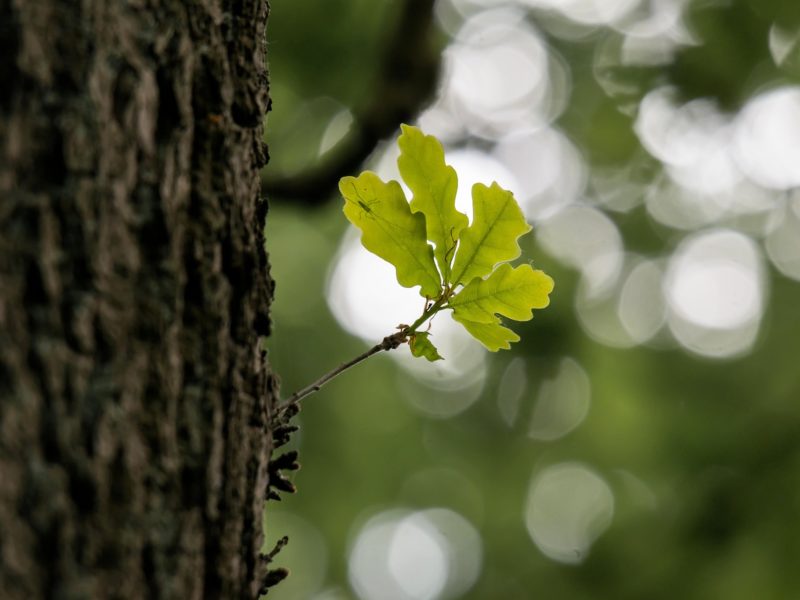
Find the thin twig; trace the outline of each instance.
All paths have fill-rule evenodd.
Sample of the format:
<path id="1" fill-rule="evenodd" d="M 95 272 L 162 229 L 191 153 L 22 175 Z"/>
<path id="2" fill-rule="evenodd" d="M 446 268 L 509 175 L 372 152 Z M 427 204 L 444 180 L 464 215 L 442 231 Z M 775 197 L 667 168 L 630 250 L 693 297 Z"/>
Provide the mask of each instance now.
<path id="1" fill-rule="evenodd" d="M 394 334 L 387 336 L 378 344 L 351 360 L 340 365 L 311 384 L 294 393 L 288 399 L 277 406 L 275 414 L 277 416 L 289 408 L 297 404 L 305 397 L 317 391 L 325 384 L 345 371 L 375 354 L 382 351 L 388 351 L 396 348 L 407 340 L 408 336 L 408 328 L 403 328 L 402 330 Z"/>
<path id="2" fill-rule="evenodd" d="M 397 332 L 387 336 L 378 344 L 351 360 L 342 364 L 324 375 L 316 381 L 291 395 L 288 399 L 277 405 L 275 412 L 275 417 L 279 416 L 288 409 L 295 406 L 305 397 L 317 391 L 328 382 L 350 368 L 379 352 L 392 350 L 407 342 L 412 335 L 429 319 L 442 309 L 453 292 L 450 287 L 446 287 L 440 298 L 425 309 L 420 317 L 412 325 L 400 325 Z"/>

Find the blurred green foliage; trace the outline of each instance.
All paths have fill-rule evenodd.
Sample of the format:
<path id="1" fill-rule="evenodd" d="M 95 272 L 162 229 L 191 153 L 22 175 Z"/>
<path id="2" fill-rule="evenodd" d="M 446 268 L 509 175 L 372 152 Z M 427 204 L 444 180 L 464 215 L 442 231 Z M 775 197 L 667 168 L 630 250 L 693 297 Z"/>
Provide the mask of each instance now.
<path id="1" fill-rule="evenodd" d="M 271 169 L 280 173 L 294 173 L 313 164 L 318 157 L 319 142 L 332 117 L 341 111 L 360 108 L 369 94 L 379 68 L 378 59 L 383 48 L 382 35 L 390 27 L 397 4 L 385 1 L 363 0 L 331 0 L 322 7 L 316 2 L 301 0 L 296 2 L 275 2 L 270 17 L 268 38 L 270 50 L 270 85 L 273 104 L 267 123 L 268 138 L 271 142 Z"/>
<path id="2" fill-rule="evenodd" d="M 800 4 L 778 0 L 696 1 L 687 4 L 683 15 L 694 42 L 678 46 L 668 61 L 653 65 L 597 64 L 600 53 L 621 46 L 621 32 L 610 26 L 585 27 L 573 35 L 555 35 L 575 25 L 547 10 L 525 13 L 571 70 L 571 95 L 556 124 L 587 160 L 590 183 L 611 169 L 627 170 L 626 183 L 633 183 L 634 206 L 617 211 L 596 203 L 620 234 L 624 249 L 666 264 L 687 237 L 715 226 L 743 232 L 754 239 L 766 265 L 764 307 L 755 344 L 729 359 L 699 356 L 675 341 L 664 328 L 650 341 L 621 348 L 601 342 L 584 327 L 579 301 L 584 283 L 577 269 L 549 253 L 534 232 L 522 239 L 523 254 L 557 281 L 550 307 L 517 329 L 522 339 L 510 352 L 488 356 L 486 377 L 477 400 L 452 417 L 434 417 L 418 405 L 443 403 L 463 392 L 434 389 L 384 354 L 351 371 L 305 401 L 294 440 L 303 466 L 294 479 L 300 493 L 269 505 L 265 518 L 269 544 L 286 532 L 292 539 L 276 562 L 293 570 L 291 577 L 269 593 L 277 599 L 360 598 L 348 574 L 348 561 L 359 530 L 369 518 L 386 510 L 447 507 L 473 525 L 481 535 L 483 559 L 475 584 L 456 597 L 517 599 L 787 599 L 800 595 L 800 376 L 796 353 L 800 330 L 800 284 L 775 269 L 761 246 L 765 233 L 753 233 L 747 220 L 736 216 L 681 229 L 656 220 L 642 198 L 665 176 L 660 162 L 645 151 L 635 130 L 638 103 L 655 88 L 671 84 L 682 99 L 707 98 L 725 114 L 734 114 L 761 90 L 798 82 L 798 37 L 788 43 L 785 59 L 776 64 L 769 47 L 770 30 L 798 31 Z M 273 170 L 299 172 L 316 161 L 321 137 L 337 111 L 356 109 L 369 94 L 379 63 L 381 41 L 391 29 L 397 3 L 354 0 L 327 2 L 273 0 L 269 34 L 273 109 L 267 124 Z M 338 197 L 323 206 L 308 210 L 273 198 L 267 225 L 267 246 L 277 287 L 270 357 L 287 395 L 365 349 L 368 343 L 343 331 L 326 302 L 327 283 L 347 226 Z M 613 515 L 586 553 L 573 561 L 555 560 L 534 543 L 524 520 L 532 481 L 551 466 L 575 463 L 600 476 L 614 496 Z M 591 401 L 585 419 L 571 431 L 550 441 L 529 437 L 529 424 L 545 385 L 563 371 L 565 357 L 576 362 L 588 377 Z M 467 17 L 490 2 L 439 3 L 442 15 L 468 5 Z M 776 194 L 776 210 L 790 210 L 793 189 Z M 505 396 L 515 396 L 517 419 L 504 416 Z M 387 590 L 385 598 L 439 597 L 408 594 Z"/>

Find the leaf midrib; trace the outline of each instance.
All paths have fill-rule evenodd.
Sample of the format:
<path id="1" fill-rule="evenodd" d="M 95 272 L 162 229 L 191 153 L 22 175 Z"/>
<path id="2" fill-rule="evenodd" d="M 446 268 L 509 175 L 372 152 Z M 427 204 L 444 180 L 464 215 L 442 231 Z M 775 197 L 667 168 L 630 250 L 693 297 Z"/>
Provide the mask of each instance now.
<path id="1" fill-rule="evenodd" d="M 497 212 L 497 216 L 492 222 L 484 235 L 476 245 L 468 260 L 459 275 L 455 279 L 455 283 L 460 283 L 463 275 L 474 262 L 475 257 L 486 239 L 493 230 L 505 211 L 509 201 L 511 200 L 511 196 L 509 195 L 503 205 L 501 210 Z M 471 228 L 467 228 L 468 231 Z"/>

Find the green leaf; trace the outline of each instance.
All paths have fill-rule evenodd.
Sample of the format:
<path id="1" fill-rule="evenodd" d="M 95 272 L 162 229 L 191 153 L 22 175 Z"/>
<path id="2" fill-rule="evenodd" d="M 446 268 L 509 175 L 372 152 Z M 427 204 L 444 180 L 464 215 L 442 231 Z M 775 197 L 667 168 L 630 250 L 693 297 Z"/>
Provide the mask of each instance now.
<path id="1" fill-rule="evenodd" d="M 357 178 L 347 176 L 340 180 L 339 188 L 345 199 L 343 211 L 348 220 L 362 231 L 361 241 L 365 248 L 395 266 L 398 282 L 405 287 L 421 286 L 421 295 L 431 298 L 439 295 L 441 291 L 441 281 L 433 259 L 433 248 L 427 243 L 424 216 L 419 213 L 412 213 L 401 187 L 396 181 L 384 182 L 373 172 L 365 171 Z"/>
<path id="2" fill-rule="evenodd" d="M 467 283 L 476 277 L 483 277 L 491 272 L 497 264 L 517 258 L 521 252 L 517 239 L 532 228 L 526 222 L 523 214 L 512 193 L 503 189 L 496 183 L 492 183 L 491 188 L 481 184 L 475 184 L 472 189 L 473 203 L 473 223 L 462 231 L 452 270 L 452 284 Z"/>
<path id="3" fill-rule="evenodd" d="M 554 285 L 552 278 L 526 264 L 513 268 L 506 263 L 501 265 L 486 279 L 475 278 L 457 294 L 449 300 L 449 304 L 458 318 L 481 323 L 496 323 L 498 314 L 519 321 L 527 321 L 533 317 L 532 309 L 545 308 L 549 303 L 549 295 Z"/>
<path id="4" fill-rule="evenodd" d="M 398 140 L 400 155 L 397 162 L 401 176 L 413 193 L 411 207 L 414 212 L 422 212 L 426 218 L 427 237 L 435 246 L 434 255 L 445 282 L 449 281 L 450 269 L 457 241 L 461 232 L 468 224 L 467 216 L 455 209 L 457 185 L 456 171 L 445 163 L 444 152 L 441 144 L 434 136 L 425 136 L 419 128 L 401 124 L 402 133 Z"/>
<path id="5" fill-rule="evenodd" d="M 436 348 L 429 339 L 429 333 L 425 332 L 417 332 L 409 338 L 409 344 L 412 355 L 416 357 L 423 357 L 432 362 L 443 359 L 439 354 Z"/>
<path id="6" fill-rule="evenodd" d="M 490 351 L 495 352 L 501 349 L 510 349 L 510 343 L 519 341 L 519 336 L 511 330 L 501 325 L 499 319 L 495 318 L 494 322 L 488 323 L 481 323 L 461 318 L 454 312 L 452 315 L 453 319 L 462 324 L 468 332 L 485 346 Z"/>

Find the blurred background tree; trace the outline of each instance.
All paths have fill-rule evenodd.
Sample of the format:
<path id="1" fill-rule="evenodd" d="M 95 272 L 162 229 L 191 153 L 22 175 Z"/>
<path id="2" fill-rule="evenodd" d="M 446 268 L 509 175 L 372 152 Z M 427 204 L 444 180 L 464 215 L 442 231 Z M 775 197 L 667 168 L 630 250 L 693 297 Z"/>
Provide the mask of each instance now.
<path id="1" fill-rule="evenodd" d="M 306 402 L 296 439 L 304 468 L 295 477 L 300 493 L 267 512 L 268 545 L 287 531 L 292 539 L 278 561 L 296 572 L 273 592 L 276 598 L 429 600 L 443 598 L 653 599 L 662 598 L 786 599 L 800 595 L 800 405 L 800 372 L 795 354 L 800 333 L 800 3 L 784 0 L 449 0 L 408 2 L 273 0 L 270 41 L 273 111 L 266 133 L 274 159 L 264 172 L 273 208 L 266 234 L 277 286 L 270 356 L 282 376 L 285 395 L 377 341 L 421 309 L 417 293 L 399 288 L 391 272 L 363 251 L 343 217 L 334 186 L 339 176 L 371 168 L 385 178 L 397 178 L 394 141 L 400 121 L 413 122 L 444 141 L 448 160 L 460 174 L 460 209 L 468 212 L 470 184 L 495 180 L 514 191 L 533 227 L 522 256 L 556 278 L 551 306 L 519 329 L 523 340 L 510 351 L 491 355 L 441 319 L 434 322 L 432 336 L 447 360 L 436 364 L 411 361 L 403 348 L 346 374 Z"/>

